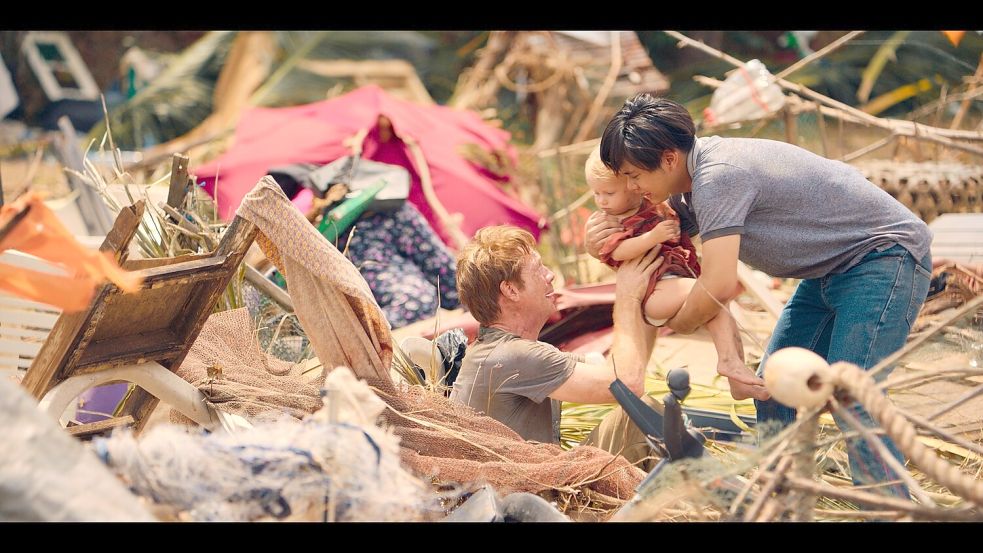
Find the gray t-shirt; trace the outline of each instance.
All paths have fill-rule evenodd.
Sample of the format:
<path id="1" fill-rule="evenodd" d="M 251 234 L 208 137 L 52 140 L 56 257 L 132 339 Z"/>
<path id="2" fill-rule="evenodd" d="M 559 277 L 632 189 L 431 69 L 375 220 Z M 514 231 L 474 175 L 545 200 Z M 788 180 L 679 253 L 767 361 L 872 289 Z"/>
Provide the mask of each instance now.
<path id="1" fill-rule="evenodd" d="M 550 344 L 529 340 L 499 329 L 481 326 L 477 340 L 468 347 L 458 375 L 454 383 L 450 399 L 470 406 L 510 427 L 525 439 L 546 443 L 559 443 L 560 402 L 555 400 L 543 401 L 573 374 L 576 362 L 584 360 L 576 354 L 562 352 Z"/>
<path id="2" fill-rule="evenodd" d="M 932 235 L 926 224 L 895 199 L 862 176 L 858 170 L 844 163 L 827 159 L 795 146 L 779 141 L 745 138 L 698 137 L 686 162 L 692 179 L 692 193 L 670 197 L 670 204 L 680 216 L 682 229 L 693 235 L 700 234 L 703 241 L 726 235 L 741 234 L 739 259 L 773 276 L 809 279 L 847 271 L 869 252 L 899 244 L 919 260 L 929 253 Z"/>

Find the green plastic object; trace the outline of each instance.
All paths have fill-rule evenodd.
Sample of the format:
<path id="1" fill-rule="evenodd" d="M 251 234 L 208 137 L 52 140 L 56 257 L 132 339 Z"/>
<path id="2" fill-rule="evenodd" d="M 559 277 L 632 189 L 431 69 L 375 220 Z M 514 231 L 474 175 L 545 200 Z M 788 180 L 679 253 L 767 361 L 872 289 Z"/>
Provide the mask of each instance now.
<path id="1" fill-rule="evenodd" d="M 387 186 L 387 181 L 381 178 L 378 182 L 367 188 L 360 190 L 356 194 L 325 214 L 318 226 L 318 231 L 330 242 L 334 244 L 341 233 L 346 232 L 365 211 L 381 190 Z M 281 273 L 277 270 L 270 279 L 282 288 L 286 289 L 286 282 Z"/>
<path id="2" fill-rule="evenodd" d="M 339 205 L 324 215 L 318 227 L 318 231 L 330 242 L 334 245 L 340 234 L 346 232 L 365 211 L 375 198 L 378 193 L 386 187 L 387 183 L 386 179 L 380 179 L 377 183 L 356 193 L 353 197 L 347 199 Z"/>

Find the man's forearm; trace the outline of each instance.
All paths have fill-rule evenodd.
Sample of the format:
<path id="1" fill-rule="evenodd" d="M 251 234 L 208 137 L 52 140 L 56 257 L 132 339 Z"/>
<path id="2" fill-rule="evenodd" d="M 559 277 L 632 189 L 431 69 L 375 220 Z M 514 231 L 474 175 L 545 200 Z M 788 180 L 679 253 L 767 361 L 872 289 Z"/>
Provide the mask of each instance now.
<path id="1" fill-rule="evenodd" d="M 650 356 L 653 342 L 642 317 L 642 307 L 640 298 L 619 295 L 616 299 L 613 315 L 615 336 L 611 356 L 617 376 L 634 392 L 640 396 L 644 392 L 644 383 L 647 364 Z"/>

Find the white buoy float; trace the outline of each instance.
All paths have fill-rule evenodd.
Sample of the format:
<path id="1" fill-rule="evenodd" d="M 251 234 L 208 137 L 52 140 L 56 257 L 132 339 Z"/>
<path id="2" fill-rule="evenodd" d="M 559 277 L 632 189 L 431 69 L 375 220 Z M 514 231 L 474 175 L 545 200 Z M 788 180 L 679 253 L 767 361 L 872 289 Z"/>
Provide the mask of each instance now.
<path id="1" fill-rule="evenodd" d="M 766 387 L 774 399 L 787 406 L 798 409 L 819 407 L 825 404 L 832 396 L 834 390 L 833 373 L 828 363 L 819 355 L 809 350 L 798 347 L 789 347 L 776 351 L 767 359 L 764 371 L 764 379 Z"/>

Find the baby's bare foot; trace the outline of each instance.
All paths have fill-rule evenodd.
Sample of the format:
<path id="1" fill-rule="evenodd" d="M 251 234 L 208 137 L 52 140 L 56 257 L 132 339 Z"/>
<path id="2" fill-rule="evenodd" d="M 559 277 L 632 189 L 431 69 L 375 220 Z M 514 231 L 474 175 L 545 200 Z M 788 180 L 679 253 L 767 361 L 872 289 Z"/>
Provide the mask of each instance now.
<path id="1" fill-rule="evenodd" d="M 764 386 L 764 381 L 758 377 L 745 365 L 741 362 L 736 360 L 732 361 L 723 360 L 718 362 L 717 371 L 720 375 L 743 383 L 747 385 L 756 386 Z"/>
<path id="2" fill-rule="evenodd" d="M 749 398 L 753 398 L 762 401 L 770 399 L 770 395 L 764 385 L 750 385 L 739 381 L 732 378 L 728 378 L 731 394 L 735 400 L 741 400 Z"/>

